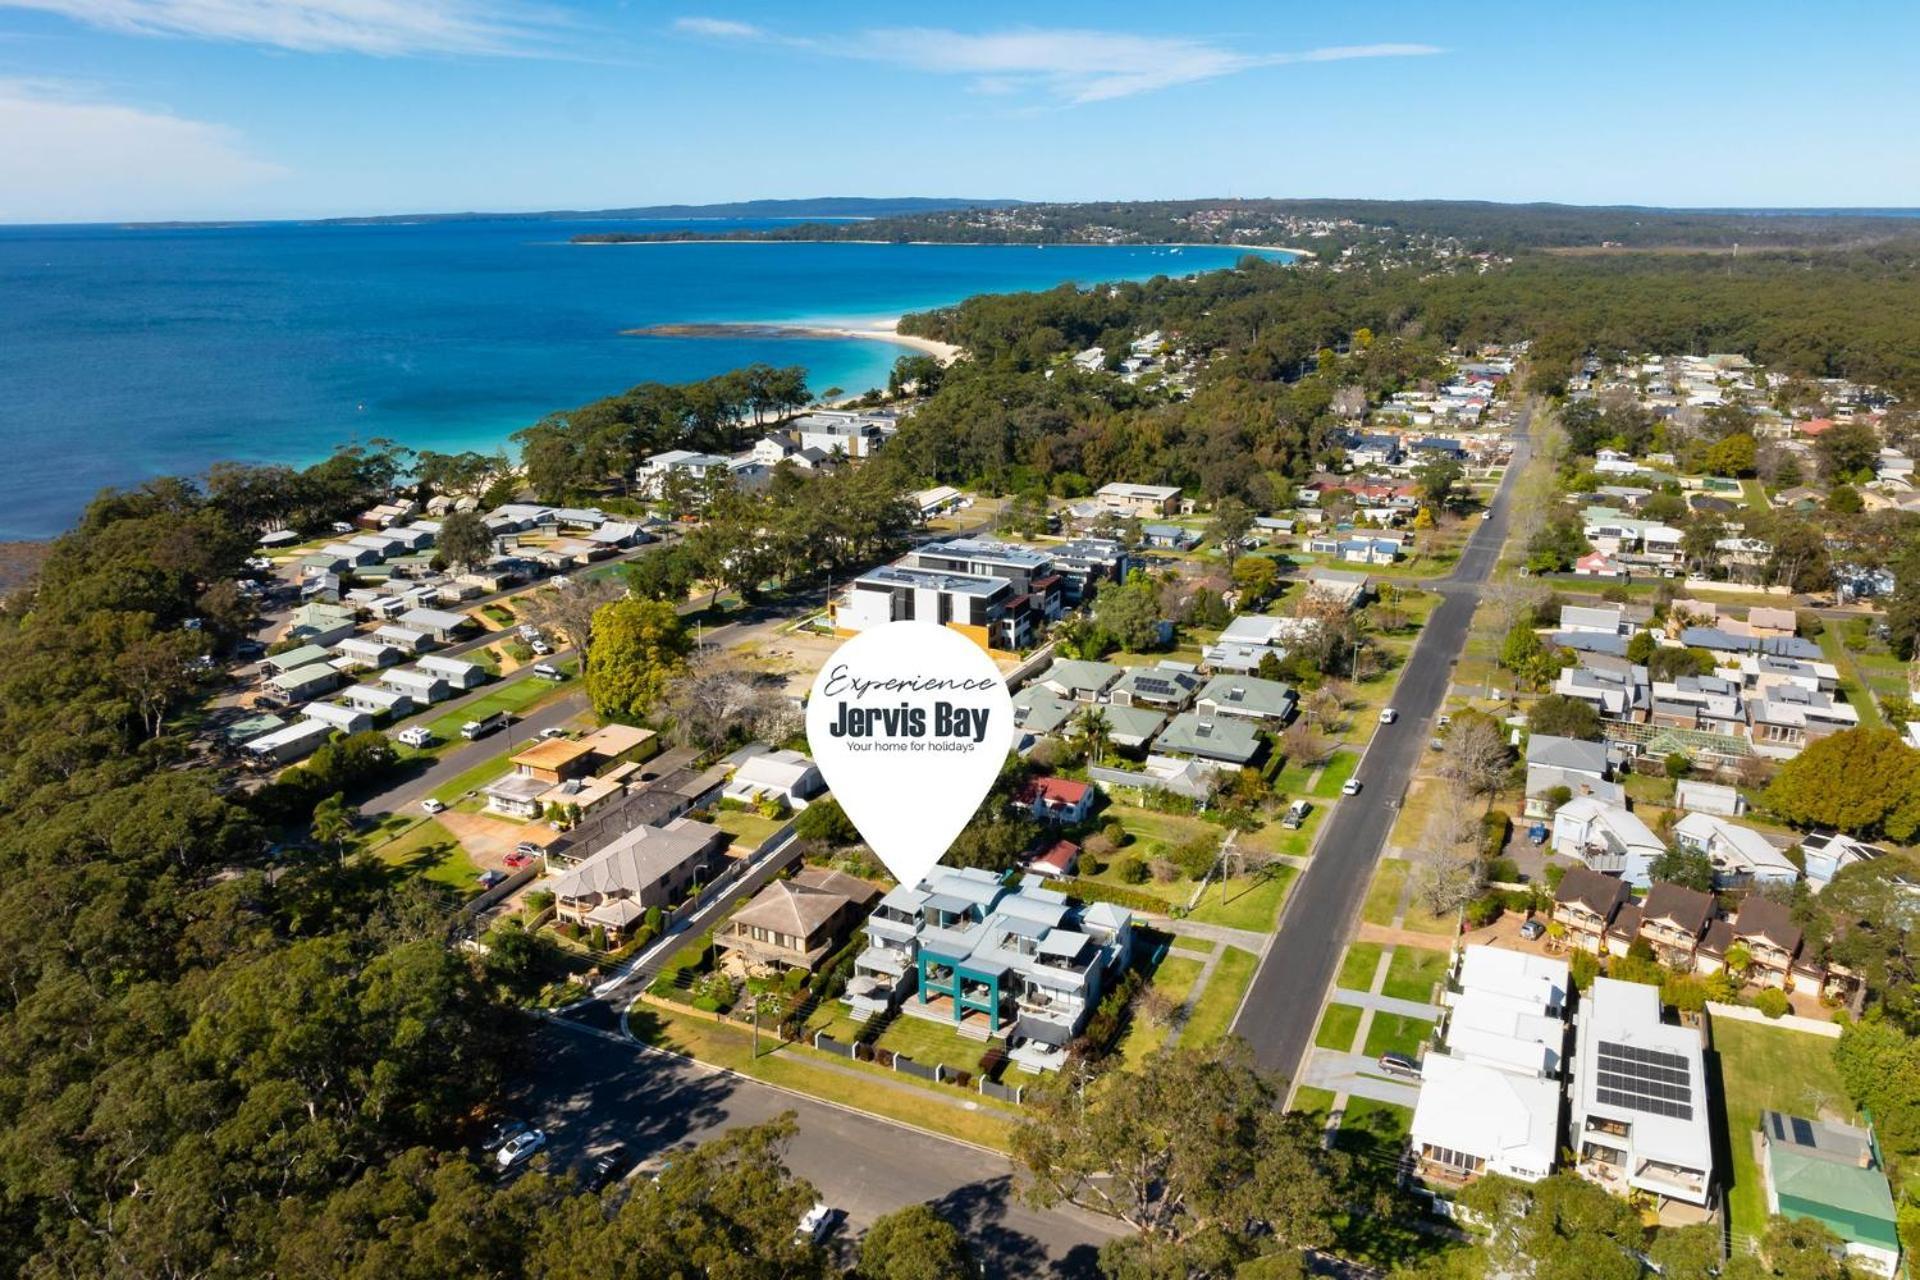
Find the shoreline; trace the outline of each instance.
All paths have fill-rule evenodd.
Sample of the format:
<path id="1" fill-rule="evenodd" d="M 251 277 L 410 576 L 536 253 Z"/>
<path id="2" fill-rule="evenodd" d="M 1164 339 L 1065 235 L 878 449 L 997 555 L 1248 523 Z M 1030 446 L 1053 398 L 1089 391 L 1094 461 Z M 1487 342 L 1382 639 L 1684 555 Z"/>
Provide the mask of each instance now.
<path id="1" fill-rule="evenodd" d="M 1036 249 L 1055 248 L 1129 249 L 1180 248 L 1240 250 L 1258 253 L 1282 253 L 1305 258 L 1317 257 L 1313 250 L 1289 246 L 1204 242 L 1145 242 L 1109 244 L 1069 241 L 1023 242 L 918 240 L 902 241 L 867 239 L 825 239 L 727 237 L 709 238 L 568 239 L 565 243 L 575 247 L 616 247 L 670 245 L 716 245 L 843 244 L 876 246 L 903 245 L 923 247 L 1012 248 Z"/>
<path id="2" fill-rule="evenodd" d="M 671 323 L 621 330 L 623 336 L 682 338 L 763 337 L 780 338 L 823 338 L 875 341 L 908 348 L 934 357 L 943 365 L 951 364 L 963 352 L 960 346 L 900 332 L 898 326 L 900 317 L 877 320 L 868 326 L 797 322 L 711 322 Z"/>

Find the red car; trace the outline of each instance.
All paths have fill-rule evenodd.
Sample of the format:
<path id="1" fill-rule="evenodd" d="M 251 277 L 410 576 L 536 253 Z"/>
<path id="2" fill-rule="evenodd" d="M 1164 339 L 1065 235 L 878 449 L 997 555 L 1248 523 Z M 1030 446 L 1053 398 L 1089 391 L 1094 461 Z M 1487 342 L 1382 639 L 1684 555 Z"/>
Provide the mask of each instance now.
<path id="1" fill-rule="evenodd" d="M 504 858 L 505 865 L 509 868 L 517 869 L 527 864 L 530 860 L 528 855 L 515 851 Z"/>

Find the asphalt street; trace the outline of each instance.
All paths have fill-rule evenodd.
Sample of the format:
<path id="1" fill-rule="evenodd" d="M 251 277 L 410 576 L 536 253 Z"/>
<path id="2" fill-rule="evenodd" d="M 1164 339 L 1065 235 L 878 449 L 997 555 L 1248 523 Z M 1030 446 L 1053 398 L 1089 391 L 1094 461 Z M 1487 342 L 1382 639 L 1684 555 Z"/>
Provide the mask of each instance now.
<path id="1" fill-rule="evenodd" d="M 520 749 L 536 739 L 542 730 L 564 724 L 587 709 L 584 695 L 576 692 L 514 719 L 506 728 L 470 743 L 465 743 L 446 751 L 423 770 L 411 774 L 361 801 L 361 813 L 373 818 L 407 810 L 452 779 L 490 759 Z M 433 710 L 436 717 L 458 707 L 458 703 L 444 703 Z M 497 691 L 497 683 L 482 687 L 481 693 Z"/>
<path id="2" fill-rule="evenodd" d="M 1532 413 L 1522 408 L 1511 433 L 1520 439 L 1488 518 L 1474 532 L 1449 578 L 1436 584 L 1445 597 L 1424 626 L 1399 680 L 1392 703 L 1399 714 L 1396 724 L 1379 726 L 1355 775 L 1365 786 L 1360 795 L 1339 802 L 1324 828 L 1314 854 L 1291 891 L 1279 931 L 1268 948 L 1231 1030 L 1249 1043 L 1260 1067 L 1293 1078 L 1307 1052 L 1322 1003 L 1430 731 L 1429 724 L 1446 695 L 1454 664 L 1462 652 L 1479 593 L 1498 558 L 1508 525 L 1510 491 L 1529 454 L 1525 438 Z"/>
<path id="3" fill-rule="evenodd" d="M 527 1066 L 511 1100 L 521 1118 L 547 1131 L 550 1166 L 565 1170 L 619 1142 L 638 1160 L 649 1160 L 791 1111 L 799 1122 L 787 1156 L 790 1169 L 813 1183 L 824 1200 L 847 1215 L 835 1237 L 844 1246 L 886 1211 L 925 1201 L 962 1228 L 992 1276 L 1092 1276 L 1098 1243 L 1122 1230 L 1117 1222 L 1072 1210 L 1035 1210 L 1014 1195 L 1012 1166 L 1003 1156 L 774 1088 L 574 1024 L 541 1021 L 529 1030 Z"/>

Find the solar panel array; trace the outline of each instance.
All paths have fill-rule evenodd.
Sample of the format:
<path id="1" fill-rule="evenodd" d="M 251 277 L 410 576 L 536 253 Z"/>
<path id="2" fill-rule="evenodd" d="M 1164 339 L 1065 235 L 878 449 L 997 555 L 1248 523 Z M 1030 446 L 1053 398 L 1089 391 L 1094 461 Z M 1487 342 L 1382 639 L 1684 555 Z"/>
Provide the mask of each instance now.
<path id="1" fill-rule="evenodd" d="M 1134 682 L 1136 689 L 1142 692 L 1164 696 L 1171 696 L 1174 692 L 1174 685 L 1168 680 L 1159 677 L 1137 676 Z"/>
<path id="2" fill-rule="evenodd" d="M 1603 1041 L 1598 1046 L 1596 1097 L 1602 1104 L 1688 1121 L 1692 1118 L 1689 1060 L 1681 1054 Z"/>

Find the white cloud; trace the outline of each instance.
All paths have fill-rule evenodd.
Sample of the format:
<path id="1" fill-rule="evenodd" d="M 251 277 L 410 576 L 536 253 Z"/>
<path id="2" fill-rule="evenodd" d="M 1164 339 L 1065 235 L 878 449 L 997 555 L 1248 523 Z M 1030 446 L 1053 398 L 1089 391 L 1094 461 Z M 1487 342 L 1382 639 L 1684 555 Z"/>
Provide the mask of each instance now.
<path id="1" fill-rule="evenodd" d="M 767 33 L 762 29 L 751 24 L 734 21 L 699 17 L 682 17 L 673 24 L 676 30 L 689 34 L 721 39 L 753 39 L 764 38 Z"/>
<path id="2" fill-rule="evenodd" d="M 932 28 L 880 28 L 839 37 L 784 37 L 744 23 L 702 18 L 682 18 L 674 26 L 684 33 L 717 38 L 759 40 L 835 56 L 880 62 L 935 74 L 965 76 L 972 92 L 995 95 L 1034 91 L 1073 104 L 1109 100 L 1267 67 L 1368 58 L 1425 56 L 1443 52 L 1435 46 L 1413 43 L 1385 43 L 1269 53 L 1243 52 L 1193 38 L 1135 35 L 1087 30 L 1034 28 L 979 34 Z"/>
<path id="3" fill-rule="evenodd" d="M 233 194 L 284 176 L 283 168 L 248 154 L 237 135 L 227 127 L 86 97 L 56 82 L 0 79 L 0 222 L 112 220 L 133 214 L 143 217 L 200 216 Z"/>
<path id="4" fill-rule="evenodd" d="M 52 12 L 95 27 L 141 35 L 182 36 L 271 46 L 304 52 L 352 52 L 380 56 L 427 54 L 516 54 L 542 44 L 559 22 L 551 13 L 493 0 L 0 0 L 0 6 Z"/>

